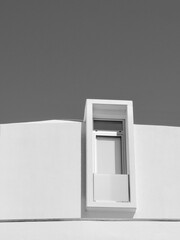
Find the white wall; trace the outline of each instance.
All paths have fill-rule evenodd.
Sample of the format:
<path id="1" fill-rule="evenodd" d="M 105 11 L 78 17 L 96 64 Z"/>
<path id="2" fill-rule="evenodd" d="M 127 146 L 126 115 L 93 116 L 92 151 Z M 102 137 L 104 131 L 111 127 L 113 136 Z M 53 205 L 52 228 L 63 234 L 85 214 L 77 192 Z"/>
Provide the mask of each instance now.
<path id="1" fill-rule="evenodd" d="M 65 222 L 48 222 L 18 223 L 0 223 L 0 239 L 7 240 L 51 240 L 49 239 L 58 240 L 60 239 L 65 240 L 79 240 L 83 239 L 90 240 L 130 240 L 170 240 L 168 239 L 179 240 L 180 238 L 180 223 L 178 222 L 126 222 L 120 222 L 122 221 L 114 222 L 102 222 L 94 221 L 92 222 L 88 221 L 72 222 L 69 221 Z"/>
<path id="2" fill-rule="evenodd" d="M 180 181 L 180 173 L 179 175 L 180 167 L 180 127 L 155 126 L 137 125 L 134 127 L 135 133 L 135 149 L 136 183 L 137 210 L 134 218 L 180 218 L 180 189 L 179 185 Z"/>
<path id="3" fill-rule="evenodd" d="M 52 121 L 52 122 L 9 124 L 1 125 L 0 130 L 0 220 L 5 219 L 54 218 L 79 218 L 81 206 L 81 123 L 76 122 Z"/>
<path id="4" fill-rule="evenodd" d="M 81 130 L 82 124 L 78 122 L 58 121 L 51 121 L 51 122 L 11 124 L 5 124 L 0 126 L 0 220 L 7 219 L 26 219 L 49 218 L 81 218 L 81 154 L 84 163 L 84 140 L 81 150 Z M 134 125 L 135 140 L 136 186 L 137 209 L 134 218 L 139 219 L 180 219 L 180 187 L 179 189 L 180 176 L 179 172 L 180 166 L 180 127 Z M 82 178 L 82 186 L 84 186 L 85 178 L 85 174 L 83 169 Z M 91 217 L 91 215 L 82 214 L 83 217 Z M 84 205 L 84 195 L 82 194 L 82 202 Z M 114 217 L 118 217 L 115 211 Z"/>

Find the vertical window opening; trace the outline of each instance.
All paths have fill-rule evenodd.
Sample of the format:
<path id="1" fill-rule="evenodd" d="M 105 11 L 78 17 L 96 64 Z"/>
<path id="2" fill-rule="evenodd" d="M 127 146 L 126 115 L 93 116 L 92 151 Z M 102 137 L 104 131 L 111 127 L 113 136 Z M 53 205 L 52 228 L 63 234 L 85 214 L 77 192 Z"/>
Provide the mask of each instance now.
<path id="1" fill-rule="evenodd" d="M 127 174 L 126 148 L 125 147 L 125 121 L 123 120 L 118 121 L 100 120 L 94 120 L 95 146 L 96 144 L 95 169 L 95 173 L 100 174 Z"/>

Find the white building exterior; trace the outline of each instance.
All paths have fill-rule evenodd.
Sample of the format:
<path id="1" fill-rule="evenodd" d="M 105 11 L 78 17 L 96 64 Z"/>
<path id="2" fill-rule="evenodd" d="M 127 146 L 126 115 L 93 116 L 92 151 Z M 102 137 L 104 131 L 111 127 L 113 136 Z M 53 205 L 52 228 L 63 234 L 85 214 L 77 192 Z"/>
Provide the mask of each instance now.
<path id="1" fill-rule="evenodd" d="M 85 139 L 83 129 L 83 122 L 57 120 L 59 121 L 49 121 L 25 123 L 3 124 L 0 127 L 0 239 L 44 239 L 159 239 L 180 239 L 180 173 L 180 127 L 176 127 L 141 125 L 134 125 L 135 171 L 136 201 L 136 212 L 132 218 L 120 218 L 116 211 L 110 216 L 102 212 L 100 215 L 93 213 L 87 213 L 85 205 L 86 200 L 85 189 Z"/>

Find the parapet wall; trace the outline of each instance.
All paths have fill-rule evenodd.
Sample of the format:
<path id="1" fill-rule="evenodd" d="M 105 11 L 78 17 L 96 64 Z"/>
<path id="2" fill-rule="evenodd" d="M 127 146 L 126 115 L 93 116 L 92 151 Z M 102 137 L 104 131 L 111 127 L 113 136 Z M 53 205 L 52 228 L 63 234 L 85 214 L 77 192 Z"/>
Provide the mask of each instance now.
<path id="1" fill-rule="evenodd" d="M 0 126 L 0 220 L 21 219 L 80 219 L 82 216 L 81 208 L 82 202 L 81 187 L 84 183 L 84 173 L 81 172 L 82 168 L 81 163 L 85 161 L 83 152 L 84 144 L 83 139 L 81 139 L 82 123 L 73 121 L 49 121 L 45 122 L 24 123 L 12 124 L 4 124 Z M 144 220 L 153 219 L 180 219 L 180 187 L 179 189 L 180 176 L 179 172 L 180 166 L 180 127 L 134 125 L 135 161 L 136 189 L 137 209 L 133 219 L 140 219 Z"/>

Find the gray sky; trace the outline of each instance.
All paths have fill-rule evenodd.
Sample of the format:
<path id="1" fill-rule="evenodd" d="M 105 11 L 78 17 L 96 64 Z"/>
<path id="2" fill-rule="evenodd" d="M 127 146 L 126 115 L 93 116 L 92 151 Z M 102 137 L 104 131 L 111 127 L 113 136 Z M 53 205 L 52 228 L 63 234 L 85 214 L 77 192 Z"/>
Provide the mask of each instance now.
<path id="1" fill-rule="evenodd" d="M 71 0 L 58 1 L 36 0 L 9 1 L 0 0 L 0 123 L 30 121 L 53 119 L 83 119 L 85 100 L 87 98 L 133 100 L 134 108 L 135 124 L 150 124 L 180 126 L 180 112 L 179 108 L 180 96 L 179 92 L 180 84 L 180 1 L 153 0 L 149 1 L 97 0 Z"/>

